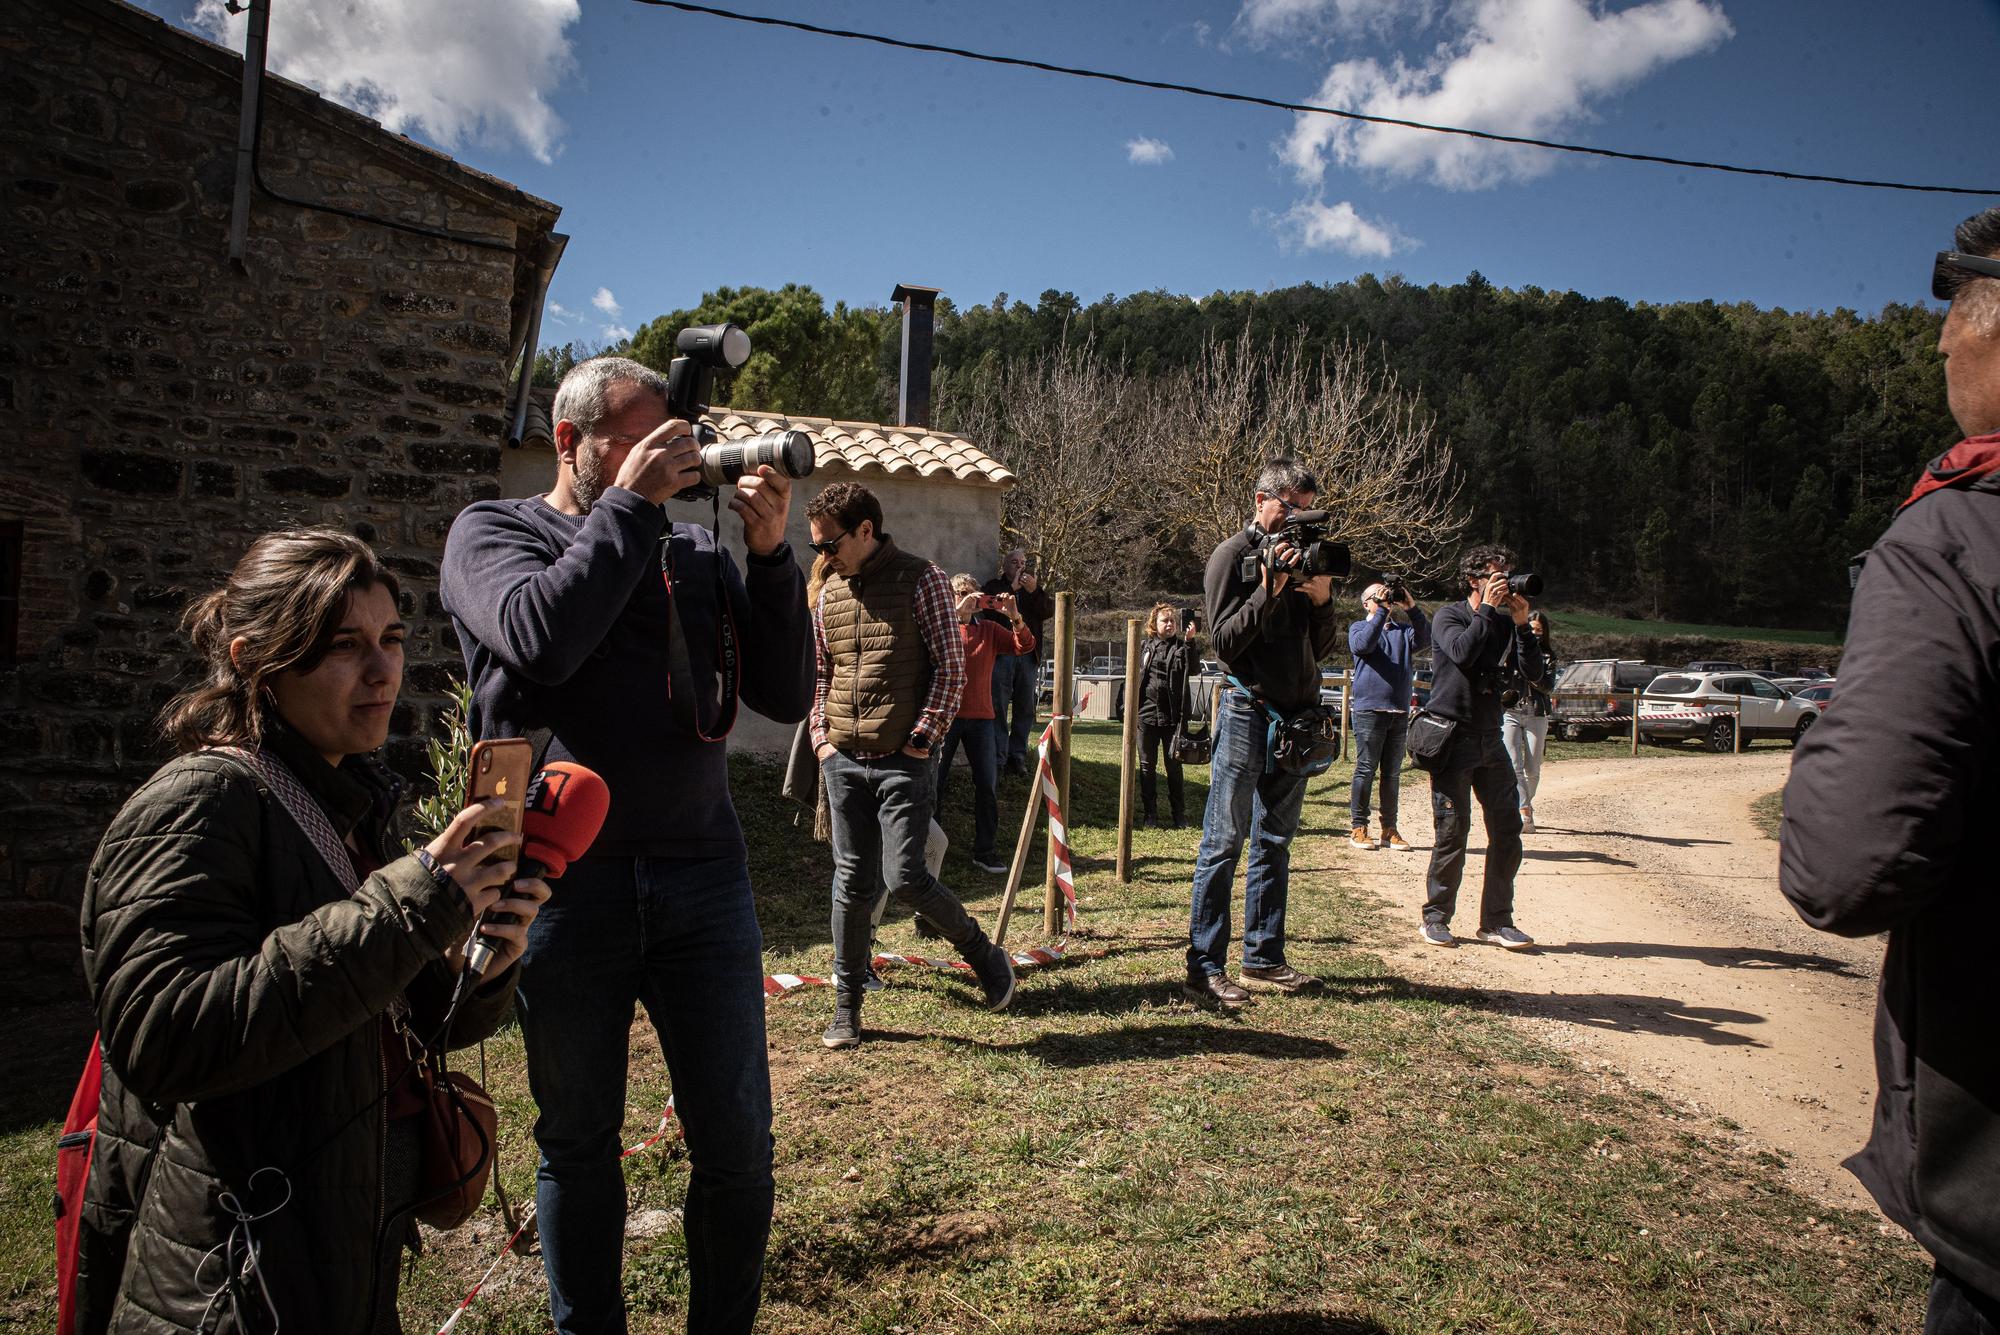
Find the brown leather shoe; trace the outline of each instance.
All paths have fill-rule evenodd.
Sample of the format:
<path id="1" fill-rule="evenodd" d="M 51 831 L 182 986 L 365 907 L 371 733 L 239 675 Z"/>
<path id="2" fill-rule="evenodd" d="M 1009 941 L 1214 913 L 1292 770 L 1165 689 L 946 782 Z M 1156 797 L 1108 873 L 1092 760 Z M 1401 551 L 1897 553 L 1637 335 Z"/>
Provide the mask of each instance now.
<path id="1" fill-rule="evenodd" d="M 1372 851 L 1377 847 L 1374 841 L 1369 837 L 1366 825 L 1353 827 L 1351 838 L 1351 842 L 1355 847 Z"/>
<path id="2" fill-rule="evenodd" d="M 1190 978 L 1184 984 L 1184 994 L 1198 1003 L 1214 1005 L 1225 1011 L 1235 1011 L 1254 1003 L 1254 997 L 1225 974 L 1211 974 L 1200 980 Z"/>
<path id="3" fill-rule="evenodd" d="M 1264 968 L 1255 968 L 1247 966 L 1242 969 L 1242 976 L 1246 985 L 1289 993 L 1319 990 L 1323 985 L 1322 980 L 1317 977 L 1300 972 L 1288 964 Z"/>
<path id="4" fill-rule="evenodd" d="M 1392 827 L 1384 829 L 1383 847 L 1398 851 L 1410 851 L 1412 846 L 1404 840 L 1396 829 Z"/>

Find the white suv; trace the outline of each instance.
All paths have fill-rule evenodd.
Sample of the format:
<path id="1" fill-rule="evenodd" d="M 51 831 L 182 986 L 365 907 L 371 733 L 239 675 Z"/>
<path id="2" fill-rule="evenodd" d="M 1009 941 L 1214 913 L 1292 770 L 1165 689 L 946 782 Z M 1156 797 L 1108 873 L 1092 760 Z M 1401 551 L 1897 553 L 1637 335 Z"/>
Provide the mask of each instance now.
<path id="1" fill-rule="evenodd" d="M 1810 703 L 1792 698 L 1767 679 L 1750 672 L 1678 672 L 1656 677 L 1647 687 L 1640 705 L 1640 736 L 1658 743 L 1700 738 L 1710 751 L 1727 752 L 1733 749 L 1736 732 L 1729 717 L 1716 715 L 1678 718 L 1672 715 L 1715 709 L 1738 711 L 1744 745 L 1757 738 L 1800 739 L 1819 717 L 1819 710 Z"/>

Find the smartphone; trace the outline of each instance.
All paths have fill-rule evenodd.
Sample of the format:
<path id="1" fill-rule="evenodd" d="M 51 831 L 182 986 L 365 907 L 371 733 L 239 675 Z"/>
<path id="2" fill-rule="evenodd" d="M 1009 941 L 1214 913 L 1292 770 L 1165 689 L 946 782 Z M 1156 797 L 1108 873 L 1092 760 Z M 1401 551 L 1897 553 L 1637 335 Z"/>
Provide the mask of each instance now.
<path id="1" fill-rule="evenodd" d="M 501 738 L 481 741 L 474 745 L 468 759 L 467 805 L 498 797 L 505 802 L 505 806 L 480 822 L 479 829 L 497 828 L 519 833 L 523 828 L 526 791 L 532 776 L 533 746 L 526 738 Z"/>

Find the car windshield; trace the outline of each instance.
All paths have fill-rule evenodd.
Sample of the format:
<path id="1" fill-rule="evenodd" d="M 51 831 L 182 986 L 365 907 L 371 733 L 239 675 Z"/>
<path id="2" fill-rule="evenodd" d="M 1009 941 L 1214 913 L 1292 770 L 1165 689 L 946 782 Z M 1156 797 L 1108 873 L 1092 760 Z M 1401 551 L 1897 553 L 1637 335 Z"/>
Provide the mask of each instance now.
<path id="1" fill-rule="evenodd" d="M 1675 695 L 1692 694 L 1700 688 L 1699 679 L 1684 676 L 1665 676 L 1655 679 L 1647 688 L 1647 694 L 1658 694 Z"/>

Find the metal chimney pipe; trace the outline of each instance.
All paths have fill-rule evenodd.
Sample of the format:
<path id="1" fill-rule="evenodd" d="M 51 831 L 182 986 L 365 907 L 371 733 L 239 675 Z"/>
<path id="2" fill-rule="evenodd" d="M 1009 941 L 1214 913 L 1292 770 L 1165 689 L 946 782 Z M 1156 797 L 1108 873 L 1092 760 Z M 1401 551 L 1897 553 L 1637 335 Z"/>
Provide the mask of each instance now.
<path id="1" fill-rule="evenodd" d="M 903 304 L 903 320 L 897 425 L 901 426 L 927 428 L 931 425 L 931 383 L 934 307 L 940 289 L 899 284 L 892 291 L 892 300 Z"/>

